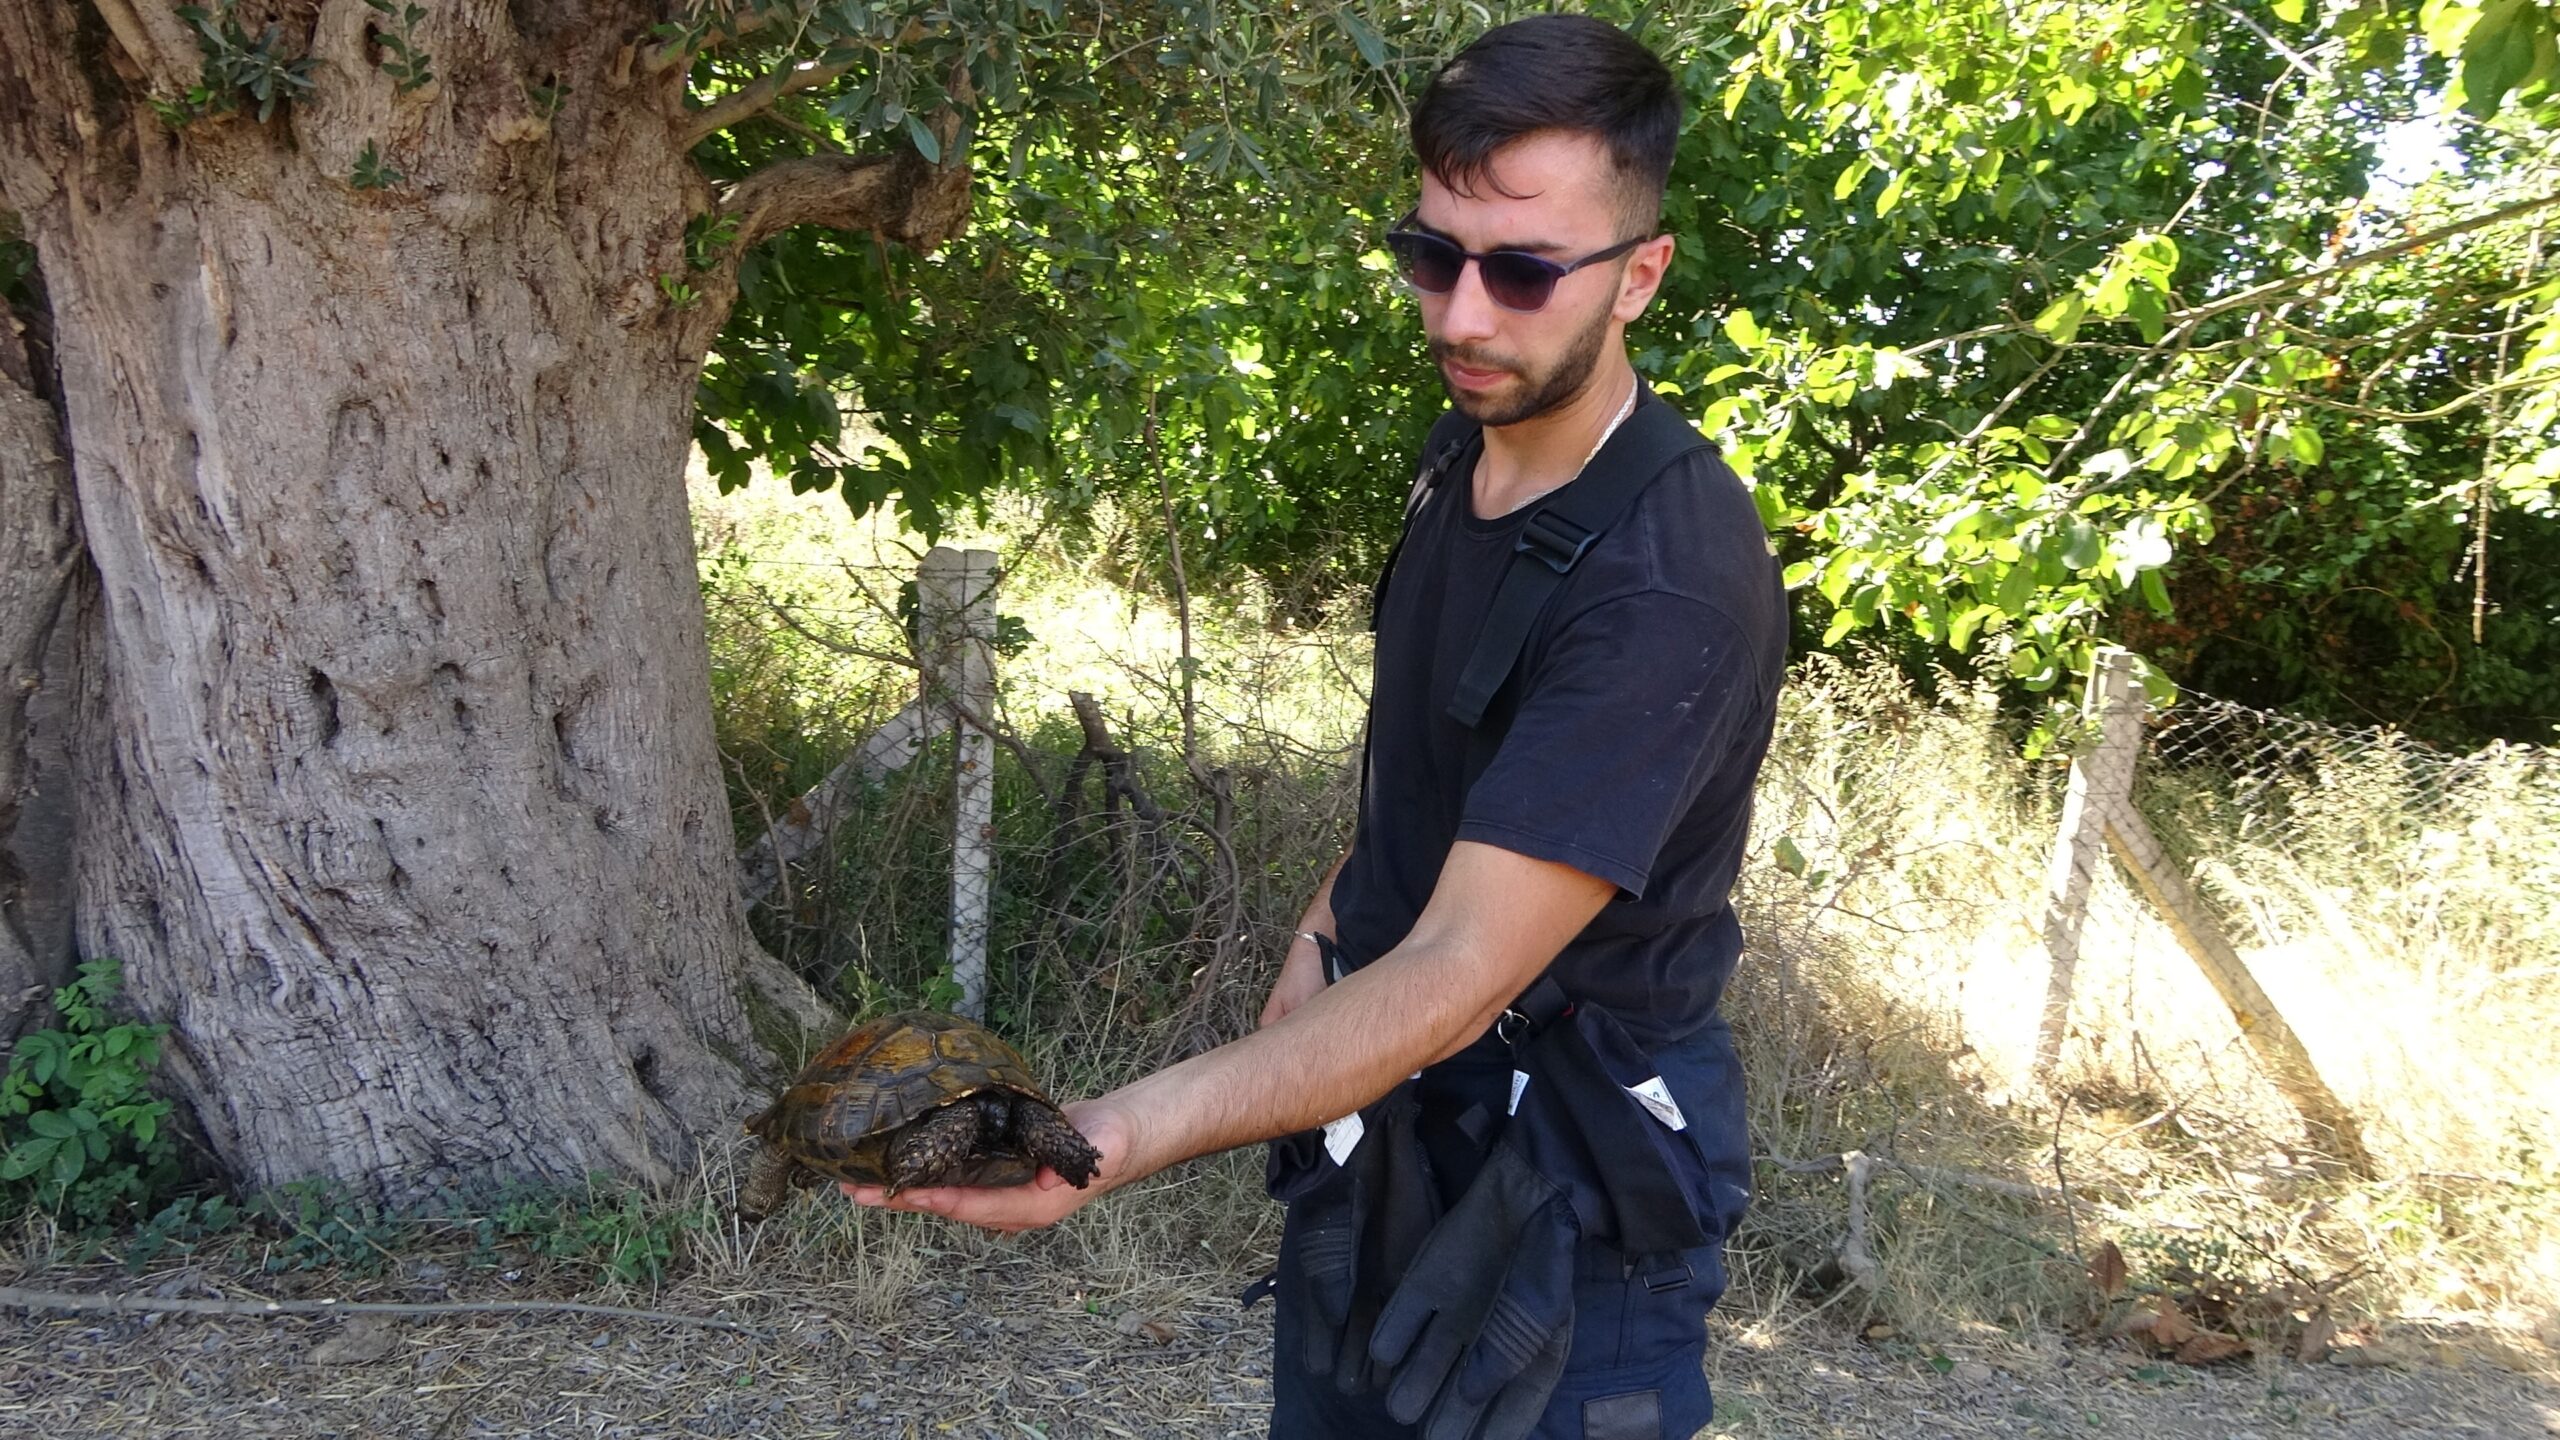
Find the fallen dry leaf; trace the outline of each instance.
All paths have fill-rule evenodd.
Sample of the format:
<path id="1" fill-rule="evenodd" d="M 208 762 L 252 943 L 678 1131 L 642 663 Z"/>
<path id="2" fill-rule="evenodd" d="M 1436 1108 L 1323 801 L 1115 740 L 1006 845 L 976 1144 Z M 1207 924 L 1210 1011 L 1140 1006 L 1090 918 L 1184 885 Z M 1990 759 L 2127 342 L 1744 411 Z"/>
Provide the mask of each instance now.
<path id="1" fill-rule="evenodd" d="M 2307 1323 L 2296 1345 L 2295 1357 L 2300 1364 L 2319 1364 L 2325 1359 L 2336 1331 L 2327 1311 L 2315 1312 Z"/>
<path id="2" fill-rule="evenodd" d="M 2178 1363 L 2195 1366 L 2208 1365 L 2247 1355 L 2250 1349 L 2247 1343 L 2237 1337 L 2213 1332 L 2198 1332 L 2178 1346 L 2172 1358 Z"/>
<path id="3" fill-rule="evenodd" d="M 1177 1335 L 1175 1328 L 1163 1320 L 1149 1316 L 1138 1310 L 1123 1310 L 1115 1319 L 1115 1328 L 1125 1335 L 1145 1338 L 1157 1345 L 1169 1344 Z"/>
<path id="4" fill-rule="evenodd" d="M 2089 1280 L 2103 1298 L 2113 1299 L 2122 1293 L 2128 1280 L 2128 1266 L 2118 1244 L 2111 1239 L 2102 1243 L 2098 1251 L 2088 1262 Z"/>
<path id="5" fill-rule="evenodd" d="M 2171 1309 L 2160 1313 L 2149 1328 L 2149 1336 L 2154 1343 L 2164 1349 L 2177 1349 L 2202 1333 L 2196 1325 L 2177 1310 Z"/>

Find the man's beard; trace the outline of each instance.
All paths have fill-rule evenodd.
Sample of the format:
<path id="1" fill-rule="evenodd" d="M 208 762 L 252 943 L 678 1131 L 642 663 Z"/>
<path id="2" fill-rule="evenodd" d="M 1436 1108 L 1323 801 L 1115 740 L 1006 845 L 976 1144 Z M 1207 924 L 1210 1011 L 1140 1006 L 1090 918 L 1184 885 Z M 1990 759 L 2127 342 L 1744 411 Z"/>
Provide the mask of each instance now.
<path id="1" fill-rule="evenodd" d="M 1437 340 L 1429 341 L 1429 352 L 1435 363 L 1450 360 L 1477 368 L 1493 368 L 1520 375 L 1525 383 L 1514 395 L 1469 395 L 1448 384 L 1445 370 L 1442 376 L 1454 409 L 1484 427 L 1497 428 L 1524 422 L 1558 409 L 1579 394 L 1595 371 L 1609 328 L 1610 312 L 1603 308 L 1544 376 L 1522 373 L 1515 364 Z"/>

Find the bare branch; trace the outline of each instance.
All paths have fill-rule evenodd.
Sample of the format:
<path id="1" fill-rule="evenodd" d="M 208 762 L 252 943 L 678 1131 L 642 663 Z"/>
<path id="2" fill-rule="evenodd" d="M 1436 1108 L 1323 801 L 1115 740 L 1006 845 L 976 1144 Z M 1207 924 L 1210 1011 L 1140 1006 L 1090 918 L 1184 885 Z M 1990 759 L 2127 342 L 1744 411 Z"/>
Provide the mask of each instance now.
<path id="1" fill-rule="evenodd" d="M 2409 411 L 2338 401 L 2296 390 L 2272 388 L 2234 382 L 2230 387 L 2273 402 L 2301 405 L 2351 416 L 2368 422 L 2410 424 L 2442 419 L 2493 398 L 2514 392 L 2548 389 L 2560 386 L 2560 374 L 2539 374 L 2487 384 L 2427 410 Z"/>
<path id="2" fill-rule="evenodd" d="M 2476 231 L 2560 205 L 2560 192 L 2515 202 L 2392 243 L 2345 257 L 2331 264 L 2273 280 L 2240 292 L 2166 315 L 2164 324 L 2180 329 L 2237 310 L 2258 306 L 2294 290 L 2307 288 L 2341 275 Z M 2024 332 L 2034 328 L 2032 321 L 2017 321 L 1971 329 L 1907 347 L 1902 353 L 1913 357 L 1990 336 Z"/>
<path id="3" fill-rule="evenodd" d="M 697 111 L 687 112 L 679 132 L 680 143 L 687 149 L 708 136 L 741 123 L 765 111 L 783 97 L 822 85 L 840 77 L 859 63 L 859 56 L 847 56 L 832 60 L 802 62 L 771 73 Z"/>
<path id="4" fill-rule="evenodd" d="M 740 256 L 768 236 L 796 225 L 815 224 L 846 230 L 868 231 L 926 254 L 964 229 L 970 206 L 970 171 L 965 165 L 931 166 L 915 155 L 809 155 L 777 162 L 738 180 L 725 195 L 720 212 L 737 220 L 738 228 L 730 253 Z"/>
<path id="5" fill-rule="evenodd" d="M 2224 14 L 2244 27 L 2307 79 L 2316 82 L 2324 81 L 2328 78 L 2303 55 L 2289 46 L 2246 14 L 2230 5 L 2224 4 L 2217 6 Z"/>
<path id="6" fill-rule="evenodd" d="M 71 1313 L 162 1313 L 259 1317 L 352 1314 L 415 1316 L 564 1313 L 646 1321 L 762 1335 L 768 1331 L 723 1318 L 568 1301 L 516 1300 L 397 1303 L 343 1301 L 332 1299 L 234 1300 L 97 1294 L 0 1286 L 0 1307 Z"/>

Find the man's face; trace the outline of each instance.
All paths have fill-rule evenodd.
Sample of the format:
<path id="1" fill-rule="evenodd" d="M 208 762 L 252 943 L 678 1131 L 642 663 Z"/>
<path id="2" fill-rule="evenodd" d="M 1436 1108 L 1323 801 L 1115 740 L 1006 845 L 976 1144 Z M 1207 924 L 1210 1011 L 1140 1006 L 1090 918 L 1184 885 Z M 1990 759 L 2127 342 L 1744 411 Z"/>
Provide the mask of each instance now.
<path id="1" fill-rule="evenodd" d="M 1486 294 L 1477 265 L 1467 264 L 1452 292 L 1418 295 L 1429 345 L 1456 409 L 1482 425 L 1500 427 L 1535 418 L 1570 401 L 1587 386 L 1603 351 L 1652 297 L 1670 255 L 1670 241 L 1656 237 L 1623 259 L 1595 264 L 1561 278 L 1547 304 L 1532 314 L 1503 309 Z M 1492 169 L 1501 189 L 1482 183 L 1465 195 L 1426 171 L 1413 225 L 1473 252 L 1520 250 L 1566 265 L 1625 240 L 1630 230 L 1604 145 L 1594 136 L 1548 131 L 1527 137 L 1495 152 Z"/>

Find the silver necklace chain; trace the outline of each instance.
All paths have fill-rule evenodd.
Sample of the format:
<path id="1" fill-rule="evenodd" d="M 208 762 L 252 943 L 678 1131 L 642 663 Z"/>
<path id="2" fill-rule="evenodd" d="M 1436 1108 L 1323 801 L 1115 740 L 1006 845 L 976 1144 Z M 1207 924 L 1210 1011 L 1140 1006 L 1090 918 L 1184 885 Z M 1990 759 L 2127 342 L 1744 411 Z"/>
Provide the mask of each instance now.
<path id="1" fill-rule="evenodd" d="M 1632 380 L 1625 400 L 1599 438 L 1577 468 L 1576 479 L 1582 473 L 1632 412 L 1640 386 L 1640 379 Z"/>
<path id="2" fill-rule="evenodd" d="M 1554 484 L 1531 494 L 1509 510 L 1503 510 L 1503 515 L 1514 515 L 1542 500 L 1576 479 L 1582 479 L 1582 471 L 1587 471 L 1595 460 L 1600 458 L 1600 448 L 1608 445 L 1608 438 L 1618 432 L 1618 425 L 1626 425 L 1626 418 L 1636 412 L 1636 396 L 1644 392 L 1644 377 L 1635 377 L 1626 388 L 1626 405 L 1619 405 L 1618 412 L 1610 416 L 1610 422 L 1590 448 L 1590 453 L 1582 457 L 1582 463 L 1574 467 L 1574 475 L 1563 484 Z"/>

